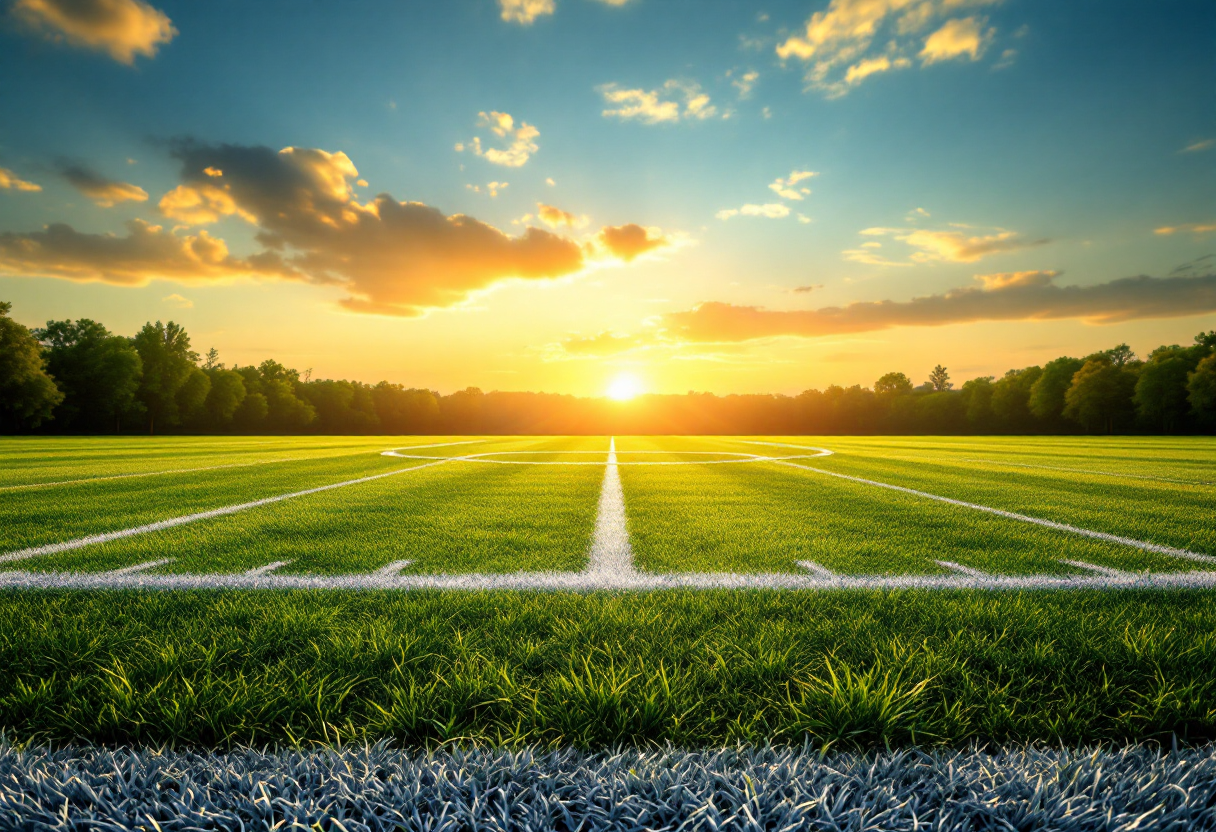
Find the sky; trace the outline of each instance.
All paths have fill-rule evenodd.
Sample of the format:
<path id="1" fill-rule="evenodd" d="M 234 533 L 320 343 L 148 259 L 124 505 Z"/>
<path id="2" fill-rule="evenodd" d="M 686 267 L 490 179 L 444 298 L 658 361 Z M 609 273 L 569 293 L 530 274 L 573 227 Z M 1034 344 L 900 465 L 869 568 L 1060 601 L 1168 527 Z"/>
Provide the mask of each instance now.
<path id="1" fill-rule="evenodd" d="M 1044 0 L 362 0 L 358 3 L 131 0 L 0 0 L 0 294 L 23 324 L 88 317 L 129 335 L 150 319 L 182 322 L 201 353 L 214 346 L 228 365 L 275 359 L 317 377 L 396 382 L 446 393 L 466 387 L 601 395 L 625 375 L 646 392 L 795 393 L 814 386 L 865 384 L 896 370 L 920 382 L 940 362 L 957 381 L 1128 343 L 1141 355 L 1216 327 L 1216 4 L 1202 2 L 1048 2 Z"/>

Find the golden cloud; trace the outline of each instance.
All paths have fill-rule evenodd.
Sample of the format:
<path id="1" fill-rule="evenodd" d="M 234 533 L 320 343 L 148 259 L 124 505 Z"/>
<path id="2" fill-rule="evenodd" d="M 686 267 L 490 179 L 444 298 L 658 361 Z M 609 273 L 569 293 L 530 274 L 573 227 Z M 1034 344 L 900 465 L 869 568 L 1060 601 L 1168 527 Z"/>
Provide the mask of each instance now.
<path id="1" fill-rule="evenodd" d="M 808 86 L 832 98 L 841 97 L 869 77 L 891 70 L 910 66 L 918 35 L 934 22 L 967 8 L 990 5 L 1001 0 L 833 0 L 826 9 L 813 14 L 801 32 L 776 45 L 776 53 L 782 60 L 797 59 L 807 64 L 806 79 Z M 973 17 L 960 20 L 950 20 L 929 38 L 933 45 L 924 44 L 921 53 L 924 64 L 963 54 L 974 48 L 973 60 L 990 34 L 978 35 L 980 22 Z M 974 47 L 966 43 L 968 20 L 975 22 L 978 41 Z M 883 44 L 880 50 L 872 49 L 875 43 Z M 959 50 L 952 55 L 945 54 L 952 48 Z"/>
<path id="2" fill-rule="evenodd" d="M 589 221 L 586 216 L 577 216 L 554 206 L 541 203 L 537 203 L 537 215 L 541 222 L 552 228 L 566 227 L 571 228 L 581 228 L 587 225 Z"/>
<path id="3" fill-rule="evenodd" d="M 612 105 L 601 112 L 604 117 L 615 117 L 624 120 L 637 120 L 647 124 L 654 124 L 684 120 L 704 120 L 716 116 L 717 110 L 710 98 L 696 83 L 673 79 L 665 82 L 663 86 L 655 90 L 635 89 L 624 89 L 614 83 L 602 85 L 598 89 L 607 104 Z"/>
<path id="4" fill-rule="evenodd" d="M 910 265 L 914 263 L 945 262 L 970 263 L 992 254 L 1017 250 L 1046 243 L 1045 239 L 1029 241 L 1015 232 L 994 228 L 991 233 L 973 234 L 958 230 L 938 230 L 873 227 L 860 231 L 863 236 L 890 236 L 918 250 L 911 254 L 909 264 L 886 260 L 870 253 L 854 249 L 842 252 L 846 259 L 858 262 L 880 265 Z"/>
<path id="5" fill-rule="evenodd" d="M 81 164 L 61 162 L 59 166 L 60 172 L 69 183 L 100 207 L 111 207 L 116 204 L 127 201 L 142 202 L 149 198 L 145 190 L 135 185 L 109 179 Z"/>
<path id="6" fill-rule="evenodd" d="M 555 0 L 499 0 L 502 20 L 528 25 L 534 22 L 537 17 L 554 14 L 555 8 Z"/>
<path id="7" fill-rule="evenodd" d="M 767 187 L 783 198 L 793 200 L 801 200 L 812 192 L 808 187 L 798 187 L 798 183 L 817 175 L 816 172 L 804 170 L 794 170 L 786 178 L 779 178 Z"/>
<path id="8" fill-rule="evenodd" d="M 1202 235 L 1216 231 L 1216 222 L 1210 223 L 1197 223 L 1185 224 L 1177 226 L 1166 226 L 1155 229 L 1154 233 L 1161 236 L 1167 236 L 1182 232 L 1188 232 L 1197 235 Z"/>
<path id="9" fill-rule="evenodd" d="M 746 204 L 737 209 L 722 209 L 715 214 L 716 218 L 724 221 L 736 216 L 750 216 L 774 219 L 787 217 L 790 213 L 789 207 L 780 203 L 769 203 L 765 204 Z"/>
<path id="10" fill-rule="evenodd" d="M 0 189 L 6 190 L 13 189 L 25 192 L 38 192 L 42 190 L 41 186 L 32 182 L 22 179 L 12 171 L 6 168 L 0 168 Z"/>
<path id="11" fill-rule="evenodd" d="M 980 57 L 995 30 L 983 31 L 983 20 L 976 17 L 949 20 L 926 39 L 923 47 L 919 54 L 923 65 L 927 65 L 941 61 L 954 59 L 966 56 L 976 62 Z"/>
<path id="12" fill-rule="evenodd" d="M 201 231 L 196 235 L 179 236 L 138 219 L 128 223 L 126 236 L 81 233 L 64 224 L 52 224 L 43 231 L 31 233 L 0 233 L 0 273 L 23 276 L 46 276 L 82 282 L 102 282 L 124 286 L 145 285 L 155 279 L 182 281 L 213 281 L 253 276 L 300 277 L 273 253 L 242 259 L 231 256 L 224 241 Z"/>
<path id="13" fill-rule="evenodd" d="M 618 259 L 629 262 L 645 253 L 671 244 L 671 240 L 662 234 L 635 224 L 628 224 L 620 226 L 609 226 L 602 229 L 598 236 L 600 244 Z"/>
<path id="14" fill-rule="evenodd" d="M 510 167 L 522 167 L 539 148 L 535 141 L 540 134 L 538 129 L 524 121 L 517 129 L 514 124 L 514 118 L 508 113 L 493 111 L 479 113 L 478 126 L 490 129 L 491 133 L 507 141 L 506 146 L 499 148 L 484 148 L 480 136 L 475 137 L 468 143 L 457 143 L 454 148 L 458 152 L 468 150 L 494 164 Z"/>
<path id="15" fill-rule="evenodd" d="M 982 285 L 959 288 L 943 294 L 915 298 L 905 302 L 885 300 L 810 310 L 781 311 L 717 302 L 704 303 L 691 310 L 665 315 L 664 322 L 671 337 L 697 342 L 734 342 L 783 336 L 812 337 L 876 331 L 905 326 L 937 326 L 984 321 L 1075 319 L 1104 324 L 1140 319 L 1184 317 L 1216 312 L 1216 274 L 1188 277 L 1129 277 L 1097 285 L 1060 287 L 1054 284 L 1055 272 L 1024 272 L 976 277 Z"/>
<path id="16" fill-rule="evenodd" d="M 107 53 L 115 60 L 126 65 L 133 64 L 136 56 L 154 57 L 160 45 L 169 43 L 178 32 L 165 14 L 142 0 L 16 0 L 11 11 L 23 23 L 57 41 L 64 41 L 70 45 Z"/>

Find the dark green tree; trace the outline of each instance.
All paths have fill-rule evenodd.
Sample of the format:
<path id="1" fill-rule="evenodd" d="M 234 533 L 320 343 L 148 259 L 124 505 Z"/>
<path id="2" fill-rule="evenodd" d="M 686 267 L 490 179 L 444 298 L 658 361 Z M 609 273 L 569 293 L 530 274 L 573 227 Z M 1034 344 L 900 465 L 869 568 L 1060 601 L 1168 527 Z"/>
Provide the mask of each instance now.
<path id="1" fill-rule="evenodd" d="M 963 384 L 960 392 L 965 410 L 965 417 L 968 425 L 973 432 L 988 432 L 992 429 L 993 417 L 993 402 L 997 385 L 993 385 L 993 377 L 989 376 L 969 380 Z"/>
<path id="2" fill-rule="evenodd" d="M 143 369 L 138 396 L 146 411 L 150 433 L 154 433 L 157 423 L 167 426 L 180 424 L 181 413 L 177 396 L 197 367 L 198 354 L 191 350 L 190 339 L 184 328 L 171 321 L 167 324 L 148 322 L 132 340 L 141 358 Z"/>
<path id="3" fill-rule="evenodd" d="M 218 365 L 206 371 L 212 383 L 204 405 L 208 422 L 212 427 L 223 429 L 231 427 L 234 417 L 247 395 L 243 376 L 232 370 L 224 369 Z"/>
<path id="4" fill-rule="evenodd" d="M 1140 369 L 1134 395 L 1138 415 L 1145 425 L 1168 433 L 1177 431 L 1186 420 L 1190 406 L 1188 400 L 1188 376 L 1193 372 L 1203 356 L 1201 347 L 1184 348 L 1177 346 L 1163 346 L 1154 351 Z"/>
<path id="5" fill-rule="evenodd" d="M 102 324 L 88 319 L 51 321 L 34 333 L 45 346 L 48 369 L 66 396 L 53 415 L 57 429 L 96 432 L 108 430 L 120 431 L 123 417 L 137 418 L 143 409 L 136 400 L 142 369 L 142 361 L 130 339 L 110 333 Z"/>
<path id="6" fill-rule="evenodd" d="M 51 416 L 54 409 L 64 398 L 51 376 L 46 372 L 42 348 L 32 331 L 10 318 L 11 303 L 0 301 L 0 431 L 36 427 Z"/>
<path id="7" fill-rule="evenodd" d="M 944 392 L 950 390 L 953 386 L 946 368 L 940 364 L 935 366 L 929 377 L 928 384 L 934 392 Z"/>
<path id="8" fill-rule="evenodd" d="M 1070 357 L 1061 357 L 1047 363 L 1038 378 L 1032 385 L 1028 405 L 1031 413 L 1037 418 L 1053 426 L 1058 426 L 1062 419 L 1065 405 L 1065 396 L 1072 383 L 1073 377 L 1084 364 L 1084 360 Z"/>
<path id="9" fill-rule="evenodd" d="M 1116 427 L 1130 423 L 1134 410 L 1133 397 L 1138 374 L 1133 366 L 1116 364 L 1108 353 L 1100 353 L 1090 357 L 1074 376 L 1072 383 L 1065 395 L 1064 415 L 1091 432 L 1102 430 L 1111 434 Z"/>
<path id="10" fill-rule="evenodd" d="M 1035 366 L 1017 370 L 1009 370 L 994 386 L 991 404 L 993 414 L 1000 428 L 1013 431 L 1026 431 L 1034 428 L 1034 419 L 1030 407 L 1031 391 L 1043 373 L 1042 368 Z"/>
<path id="11" fill-rule="evenodd" d="M 874 392 L 879 395 L 888 396 L 905 395 L 913 392 L 913 384 L 906 374 L 899 372 L 890 372 L 885 374 L 876 381 L 874 387 Z"/>
<path id="12" fill-rule="evenodd" d="M 1187 387 L 1189 404 L 1193 415 L 1204 425 L 1210 427 L 1216 426 L 1216 352 L 1200 361 L 1193 372 L 1189 374 Z"/>

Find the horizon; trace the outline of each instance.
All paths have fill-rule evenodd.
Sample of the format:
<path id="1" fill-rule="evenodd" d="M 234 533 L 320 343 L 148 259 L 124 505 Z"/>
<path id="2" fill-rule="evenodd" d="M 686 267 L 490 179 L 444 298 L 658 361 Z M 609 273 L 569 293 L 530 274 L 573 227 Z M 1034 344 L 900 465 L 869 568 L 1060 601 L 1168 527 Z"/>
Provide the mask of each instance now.
<path id="1" fill-rule="evenodd" d="M 1210 52 L 1216 7 L 1195 1 L 1158 8 L 1118 2 L 1096 10 L 1021 0 L 739 3 L 636 0 L 469 0 L 437 6 L 377 3 L 301 11 L 272 3 L 218 13 L 182 2 L 115 0 L 99 18 L 61 0 L 13 0 L 0 6 L 0 73 L 15 80 L 0 95 L 13 118 L 0 128 L 0 295 L 23 325 L 89 317 L 125 336 L 151 320 L 179 321 L 200 353 L 214 346 L 226 364 L 256 365 L 267 358 L 327 378 L 454 392 L 465 388 L 623 399 L 645 394 L 790 395 L 831 385 L 867 385 L 894 370 L 920 383 L 940 363 L 960 382 L 1128 344 L 1139 355 L 1216 327 L 1216 144 Z"/>

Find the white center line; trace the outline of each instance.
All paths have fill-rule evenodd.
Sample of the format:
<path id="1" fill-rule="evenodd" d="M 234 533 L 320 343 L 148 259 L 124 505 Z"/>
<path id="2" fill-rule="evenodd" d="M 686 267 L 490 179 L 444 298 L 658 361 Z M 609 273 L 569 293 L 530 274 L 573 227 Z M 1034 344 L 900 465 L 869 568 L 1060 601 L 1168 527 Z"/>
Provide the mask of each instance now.
<path id="1" fill-rule="evenodd" d="M 627 526 L 624 501 L 617 462 L 614 437 L 610 444 L 598 508 L 593 540 L 586 573 L 602 578 L 634 576 L 635 571 Z"/>

